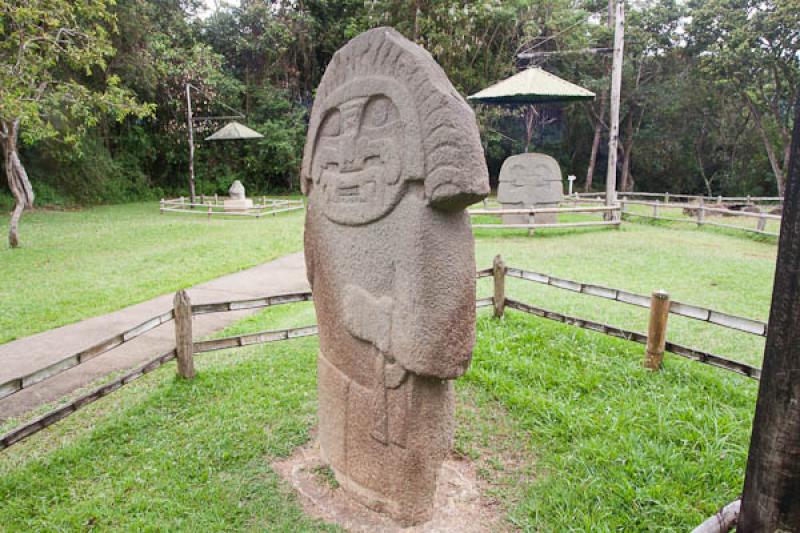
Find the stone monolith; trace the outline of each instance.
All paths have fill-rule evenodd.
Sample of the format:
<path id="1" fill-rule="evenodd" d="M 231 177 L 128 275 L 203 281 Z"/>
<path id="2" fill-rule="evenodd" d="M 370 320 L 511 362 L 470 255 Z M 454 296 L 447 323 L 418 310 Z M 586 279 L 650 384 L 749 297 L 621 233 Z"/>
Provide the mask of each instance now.
<path id="1" fill-rule="evenodd" d="M 498 191 L 498 200 L 504 209 L 518 209 L 534 207 L 548 208 L 557 207 L 562 197 L 563 191 L 561 172 L 558 162 L 550 156 L 538 153 L 527 153 L 509 157 L 504 162 L 500 171 Z M 503 222 L 507 224 L 526 224 L 530 222 L 530 217 L 526 215 L 503 215 Z M 543 213 L 535 215 L 534 223 L 557 223 L 557 213 Z"/>
<path id="2" fill-rule="evenodd" d="M 303 159 L 301 180 L 308 202 L 305 231 L 305 257 L 319 325 L 320 349 L 318 359 L 319 441 L 323 458 L 332 468 L 340 485 L 359 501 L 407 526 L 427 521 L 432 514 L 436 479 L 442 462 L 450 448 L 454 430 L 452 380 L 462 375 L 469 365 L 475 337 L 475 274 L 474 247 L 469 218 L 464 208 L 489 194 L 488 176 L 474 114 L 429 53 L 389 28 L 376 28 L 354 38 L 334 55 L 316 92 Z"/>
<path id="3" fill-rule="evenodd" d="M 223 207 L 225 211 L 247 211 L 253 207 L 253 201 L 246 198 L 245 188 L 239 180 L 235 180 L 229 189 L 229 197 L 223 200 Z"/>

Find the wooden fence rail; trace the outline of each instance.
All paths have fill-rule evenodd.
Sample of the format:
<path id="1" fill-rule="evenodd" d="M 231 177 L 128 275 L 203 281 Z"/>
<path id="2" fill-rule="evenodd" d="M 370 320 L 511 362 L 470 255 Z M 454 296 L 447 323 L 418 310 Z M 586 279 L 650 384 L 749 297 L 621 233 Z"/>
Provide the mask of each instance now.
<path id="1" fill-rule="evenodd" d="M 173 319 L 173 310 L 149 319 L 125 331 L 108 338 L 88 348 L 27 374 L 10 379 L 0 384 L 0 399 L 4 398 L 31 386 L 93 359 L 98 356 L 122 345 Z"/>
<path id="2" fill-rule="evenodd" d="M 611 336 L 645 345 L 647 345 L 647 335 L 645 334 L 601 323 L 547 310 L 511 299 L 506 298 L 505 305 L 509 308 L 518 310 L 544 318 L 579 327 Z M 691 348 L 667 341 L 665 345 L 665 350 L 672 353 L 703 363 L 731 371 L 758 380 L 760 376 L 760 369 L 747 364 L 732 360 L 721 356 Z"/>
<path id="3" fill-rule="evenodd" d="M 708 207 L 704 204 L 683 204 L 625 200 L 621 200 L 622 209 L 621 214 L 622 218 L 633 217 L 694 224 L 701 226 L 705 225 L 749 232 L 768 236 L 777 237 L 778 233 L 765 230 L 768 219 L 781 221 L 781 216 L 762 212 L 758 213 Z M 706 213 L 715 213 L 730 216 L 743 217 L 756 219 L 756 227 L 752 228 L 731 224 L 726 224 L 706 219 Z M 659 209 L 691 209 L 697 211 L 693 218 L 682 218 L 659 215 Z M 626 209 L 627 205 L 651 206 L 653 210 L 652 214 L 632 212 Z"/>
<path id="4" fill-rule="evenodd" d="M 524 208 L 484 208 L 467 210 L 470 216 L 492 216 L 501 217 L 505 215 L 528 215 L 531 220 L 527 223 L 471 224 L 473 228 L 494 229 L 526 229 L 530 230 L 554 228 L 567 228 L 601 226 L 610 226 L 619 227 L 621 223 L 620 214 L 621 210 L 619 206 L 579 206 L 575 205 L 571 207 L 556 207 L 540 208 L 536 207 Z M 607 220 L 575 222 L 536 223 L 536 214 L 562 214 L 578 213 L 600 213 L 606 215 Z"/>
<path id="5" fill-rule="evenodd" d="M 5 434 L 0 437 L 0 451 L 36 433 L 82 408 L 117 390 L 123 386 L 156 369 L 176 358 L 176 348 L 166 352 L 109 383 L 102 385 L 83 395 Z M 305 326 L 307 327 L 264 332 L 223 339 L 195 342 L 193 346 L 199 346 L 200 350 L 194 353 L 205 352 L 222 349 L 228 347 L 245 346 L 260 343 L 264 343 L 302 337 L 316 334 L 316 326 Z M 219 341 L 225 341 L 232 344 L 231 346 L 219 346 Z M 253 341 L 258 336 L 259 342 Z"/>
<path id="6" fill-rule="evenodd" d="M 142 322 L 130 329 L 102 341 L 84 350 L 27 374 L 15 377 L 0 384 L 0 399 L 7 397 L 33 385 L 56 376 L 74 367 L 87 362 L 104 353 L 140 336 L 173 319 L 174 309 Z M 312 301 L 312 293 L 307 291 L 260 298 L 215 303 L 191 305 L 192 316 L 211 313 L 253 309 L 304 301 Z"/>
<path id="7" fill-rule="evenodd" d="M 92 353 L 102 348 L 106 351 L 174 318 L 176 322 L 176 347 L 108 383 L 100 386 L 0 436 L 0 450 L 19 442 L 180 356 L 179 374 L 186 378 L 194 377 L 194 354 L 304 337 L 318 334 L 317 325 L 273 331 L 267 331 L 195 342 L 191 338 L 191 317 L 200 314 L 259 308 L 288 303 L 310 301 L 312 297 L 310 291 L 269 297 L 208 304 L 192 305 L 186 292 L 178 291 L 173 309 L 80 353 Z M 495 296 L 476 300 L 476 308 L 494 307 L 496 316 L 502 316 L 506 307 L 556 321 L 642 344 L 648 345 L 648 335 L 544 309 L 506 297 L 504 278 L 509 276 L 644 307 L 650 306 L 650 297 L 595 285 L 585 284 L 505 266 L 501 258 L 497 255 L 493 267 L 477 271 L 476 278 L 495 277 Z M 657 341 L 651 343 L 651 352 L 668 352 L 756 379 L 760 379 L 760 369 L 734 360 L 667 341 L 665 319 Z M 671 301 L 668 312 L 760 335 L 764 334 L 767 324 L 686 304 Z M 55 366 L 51 365 L 44 369 L 39 369 L 33 376 Z"/>
<path id="8" fill-rule="evenodd" d="M 0 436 L 0 451 L 27 438 L 84 407 L 119 389 L 123 386 L 177 358 L 177 348 L 162 354 L 109 383 L 102 385 L 75 399 Z M 319 328 L 315 325 L 302 327 L 268 331 L 210 340 L 192 342 L 192 351 L 188 354 L 191 359 L 196 354 L 213 351 L 254 345 L 303 337 L 317 335 Z M 493 298 L 476 299 L 476 308 L 492 306 Z M 306 300 L 290 300 L 294 302 Z"/>
<path id="9" fill-rule="evenodd" d="M 275 215 L 279 213 L 303 209 L 306 208 L 303 200 L 261 198 L 261 203 L 255 202 L 251 207 L 241 210 L 225 210 L 223 202 L 216 196 L 207 198 L 202 195 L 200 202 L 192 202 L 183 197 L 172 199 L 160 199 L 160 213 L 171 212 L 210 216 L 214 215 L 231 216 L 241 216 L 259 218 L 269 215 Z"/>
<path id="10" fill-rule="evenodd" d="M 616 301 L 622 303 L 642 307 L 651 307 L 651 297 L 622 290 L 599 285 L 583 283 L 511 267 L 506 267 L 506 276 L 517 278 L 574 292 Z M 759 336 L 766 337 L 767 323 L 749 318 L 741 317 L 694 305 L 671 300 L 669 311 L 672 314 L 710 323 L 716 325 Z"/>

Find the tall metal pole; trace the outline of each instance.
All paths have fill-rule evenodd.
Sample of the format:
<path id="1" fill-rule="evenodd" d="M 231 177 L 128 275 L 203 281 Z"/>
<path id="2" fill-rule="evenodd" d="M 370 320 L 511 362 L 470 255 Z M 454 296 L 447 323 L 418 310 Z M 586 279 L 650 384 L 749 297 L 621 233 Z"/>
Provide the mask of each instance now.
<path id="1" fill-rule="evenodd" d="M 744 485 L 741 512 L 736 530 L 741 533 L 768 531 L 800 531 L 800 98 L 795 104 L 795 119 L 787 181 L 768 329 L 763 364 Z"/>
<path id="2" fill-rule="evenodd" d="M 606 183 L 606 205 L 611 206 L 616 204 L 616 177 L 617 155 L 621 90 L 624 41 L 624 0 L 615 0 L 616 5 L 614 43 L 611 84 L 610 117 L 610 126 L 608 150 L 608 161 Z"/>
<path id="3" fill-rule="evenodd" d="M 189 188 L 191 203 L 195 204 L 195 185 L 194 162 L 193 124 L 192 110 L 191 95 L 190 91 L 191 85 L 187 83 L 186 86 L 187 113 L 189 152 Z"/>

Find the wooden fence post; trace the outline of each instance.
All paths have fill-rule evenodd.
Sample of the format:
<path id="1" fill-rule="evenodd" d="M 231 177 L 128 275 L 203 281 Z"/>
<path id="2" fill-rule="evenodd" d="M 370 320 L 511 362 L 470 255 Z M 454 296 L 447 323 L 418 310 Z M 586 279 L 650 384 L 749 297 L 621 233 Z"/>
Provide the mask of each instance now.
<path id="1" fill-rule="evenodd" d="M 762 232 L 766 230 L 766 225 L 767 221 L 764 210 L 760 209 L 759 217 L 757 223 L 757 230 Z"/>
<path id="2" fill-rule="evenodd" d="M 219 194 L 215 193 L 214 198 L 214 204 L 215 206 L 218 205 L 218 195 Z"/>
<path id="3" fill-rule="evenodd" d="M 704 223 L 705 210 L 704 203 L 704 199 L 700 197 L 697 213 L 697 223 L 698 227 L 702 226 Z"/>
<path id="4" fill-rule="evenodd" d="M 722 197 L 720 194 L 717 198 L 717 203 L 718 205 L 722 205 Z"/>
<path id="5" fill-rule="evenodd" d="M 665 348 L 667 327 L 670 304 L 669 294 L 662 290 L 653 292 L 651 297 L 649 325 L 644 366 L 649 369 L 653 370 L 657 370 L 661 368 Z"/>
<path id="6" fill-rule="evenodd" d="M 506 267 L 501 255 L 496 255 L 493 262 L 494 294 L 493 300 L 495 317 L 503 317 L 505 304 L 505 275 Z"/>
<path id="7" fill-rule="evenodd" d="M 665 197 L 665 201 L 664 199 L 665 204 L 669 204 L 670 198 L 670 193 L 668 192 L 666 192 Z"/>
<path id="8" fill-rule="evenodd" d="M 179 375 L 184 378 L 190 379 L 195 376 L 193 357 L 192 318 L 191 302 L 187 292 L 184 290 L 180 290 L 175 294 L 174 301 L 174 309 L 175 331 L 177 363 L 177 370 Z"/>
<path id="9" fill-rule="evenodd" d="M 656 199 L 653 205 L 653 217 L 657 217 L 658 215 L 659 200 Z"/>

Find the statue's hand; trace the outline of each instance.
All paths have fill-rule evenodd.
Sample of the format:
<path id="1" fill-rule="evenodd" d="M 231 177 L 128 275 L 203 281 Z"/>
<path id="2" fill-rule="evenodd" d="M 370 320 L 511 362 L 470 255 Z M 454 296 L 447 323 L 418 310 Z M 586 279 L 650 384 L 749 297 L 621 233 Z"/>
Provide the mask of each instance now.
<path id="1" fill-rule="evenodd" d="M 376 298 L 364 289 L 356 285 L 349 284 L 345 286 L 343 306 L 345 328 L 355 337 L 373 344 L 381 352 L 385 355 L 390 356 L 391 348 L 391 330 L 392 314 L 394 303 L 391 297 L 385 296 Z"/>

